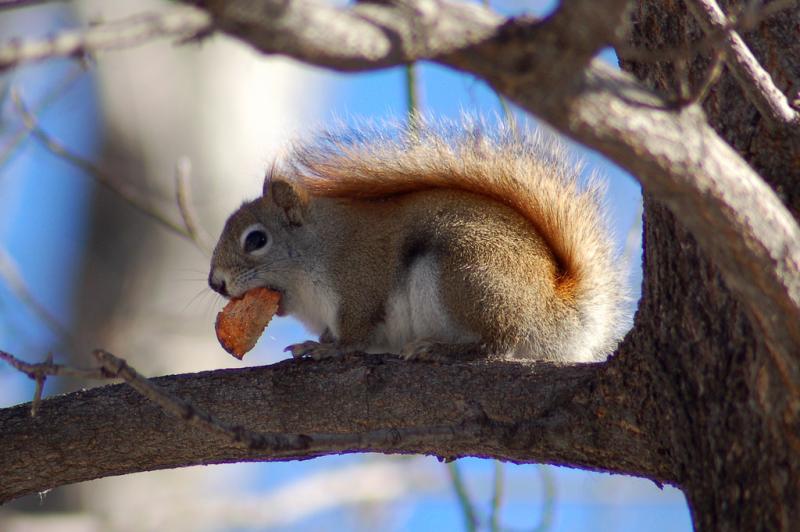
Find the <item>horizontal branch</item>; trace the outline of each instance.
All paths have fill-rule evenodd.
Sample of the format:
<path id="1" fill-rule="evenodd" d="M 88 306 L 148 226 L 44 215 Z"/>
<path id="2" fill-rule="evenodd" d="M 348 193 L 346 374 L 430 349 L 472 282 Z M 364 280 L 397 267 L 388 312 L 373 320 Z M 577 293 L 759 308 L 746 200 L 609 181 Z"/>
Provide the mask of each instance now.
<path id="1" fill-rule="evenodd" d="M 209 10 L 214 18 L 215 27 L 240 38 L 263 53 L 287 55 L 306 62 L 344 71 L 382 68 L 449 53 L 489 38 L 503 19 L 498 15 L 480 6 L 466 3 L 417 1 L 395 2 L 393 7 L 366 2 L 347 7 L 338 7 L 313 0 L 237 0 L 226 2 L 191 0 L 186 2 Z"/>
<path id="2" fill-rule="evenodd" d="M 636 415 L 620 405 L 625 387 L 602 393 L 604 365 L 555 366 L 547 364 L 525 365 L 507 362 L 485 362 L 469 364 L 409 363 L 390 356 L 365 355 L 322 361 L 285 361 L 271 366 L 169 376 L 151 380 L 160 388 L 225 421 L 255 431 L 288 436 L 283 441 L 304 442 L 289 448 L 252 449 L 227 437 L 195 428 L 168 414 L 124 384 L 107 386 L 43 400 L 36 417 L 31 417 L 28 404 L 0 410 L 0 502 L 69 483 L 120 474 L 200 464 L 284 460 L 355 451 L 429 454 L 449 459 L 461 456 L 493 457 L 518 462 L 545 462 L 645 476 L 660 482 L 675 482 L 658 449 L 636 425 Z"/>

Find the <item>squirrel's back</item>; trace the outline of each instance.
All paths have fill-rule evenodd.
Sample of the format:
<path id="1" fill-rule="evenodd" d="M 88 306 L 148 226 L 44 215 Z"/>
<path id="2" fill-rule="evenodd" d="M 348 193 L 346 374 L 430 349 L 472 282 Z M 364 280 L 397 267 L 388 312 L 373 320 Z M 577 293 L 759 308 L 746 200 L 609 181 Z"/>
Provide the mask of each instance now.
<path id="1" fill-rule="evenodd" d="M 286 172 L 313 197 L 372 200 L 435 189 L 452 189 L 487 197 L 514 210 L 527 220 L 549 249 L 555 262 L 554 293 L 561 303 L 574 310 L 578 329 L 568 333 L 569 340 L 558 341 L 557 348 L 571 350 L 558 357 L 578 361 L 597 360 L 609 354 L 624 330 L 623 310 L 625 301 L 624 274 L 619 263 L 602 204 L 603 185 L 595 178 L 581 185 L 578 167 L 569 163 L 564 149 L 554 141 L 543 141 L 540 136 L 526 137 L 516 132 L 506 131 L 490 135 L 472 130 L 442 134 L 435 129 L 421 128 L 413 133 L 361 131 L 330 134 L 294 150 L 286 161 L 294 171 Z"/>

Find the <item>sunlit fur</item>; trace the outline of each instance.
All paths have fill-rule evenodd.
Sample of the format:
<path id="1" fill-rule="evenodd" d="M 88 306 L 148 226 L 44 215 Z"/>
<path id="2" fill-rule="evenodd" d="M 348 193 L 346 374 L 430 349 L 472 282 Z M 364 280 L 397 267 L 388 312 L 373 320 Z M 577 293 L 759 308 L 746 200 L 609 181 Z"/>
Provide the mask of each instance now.
<path id="1" fill-rule="evenodd" d="M 298 144 L 270 173 L 268 179 L 292 183 L 309 223 L 293 237 L 275 236 L 274 247 L 307 248 L 304 267 L 307 271 L 298 287 L 329 295 L 317 304 L 329 310 L 326 326 L 338 337 L 346 305 L 363 305 L 359 298 L 379 299 L 385 321 L 370 324 L 369 338 L 361 349 L 398 351 L 398 339 L 408 342 L 430 339 L 455 343 L 476 341 L 514 356 L 577 361 L 600 360 L 612 350 L 623 331 L 624 279 L 600 201 L 604 189 L 596 178 L 581 184 L 578 171 L 559 144 L 509 130 L 487 132 L 481 124 L 461 123 L 455 127 L 423 126 L 413 132 L 384 126 L 326 133 L 309 143 Z M 440 205 L 454 212 L 470 212 L 464 221 L 430 221 L 441 238 L 463 239 L 448 248 L 463 252 L 415 263 L 405 277 L 377 270 L 381 268 L 398 269 L 400 263 L 381 247 L 399 245 L 413 225 Z M 386 257 L 385 264 L 365 256 L 362 260 L 318 249 L 342 237 L 330 227 L 363 232 L 362 224 L 373 226 L 375 236 L 361 237 L 352 247 L 353 254 L 374 252 Z M 257 269 L 218 251 L 211 265 L 227 263 L 243 273 Z M 276 215 L 265 197 L 242 208 L 264 211 L 254 216 L 262 221 Z M 412 309 L 410 304 L 427 299 L 443 306 L 441 320 L 434 320 L 429 308 Z M 350 280 L 354 267 L 361 276 L 387 279 L 373 283 L 371 291 Z M 450 331 L 418 333 L 420 323 L 440 323 Z M 229 249 L 224 240 L 238 238 L 233 228 L 225 230 L 218 247 Z M 257 282 L 281 286 L 275 272 Z M 241 228 L 235 217 L 254 218 L 237 212 L 229 223 Z M 411 282 L 426 279 L 424 293 Z M 528 223 L 517 222 L 507 208 L 517 213 Z M 364 221 L 341 220 L 363 215 Z M 380 217 L 380 211 L 394 217 L 390 220 Z M 277 262 L 285 271 L 287 258 Z M 511 270 L 497 276 L 496 268 Z"/>

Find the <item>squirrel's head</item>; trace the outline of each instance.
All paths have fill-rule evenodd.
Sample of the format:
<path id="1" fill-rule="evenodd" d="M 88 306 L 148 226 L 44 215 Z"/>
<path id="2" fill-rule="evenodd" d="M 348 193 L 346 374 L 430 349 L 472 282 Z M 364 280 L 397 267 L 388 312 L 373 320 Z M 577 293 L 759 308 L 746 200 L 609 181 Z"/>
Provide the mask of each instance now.
<path id="1" fill-rule="evenodd" d="M 304 240 L 308 209 L 308 195 L 301 185 L 279 178 L 273 178 L 270 172 L 265 181 L 262 197 L 244 204 L 228 218 L 212 256 L 208 281 L 211 288 L 225 297 L 238 297 L 254 287 L 265 287 L 281 292 L 284 296 L 291 287 L 294 276 L 299 269 L 302 253 L 298 250 Z"/>

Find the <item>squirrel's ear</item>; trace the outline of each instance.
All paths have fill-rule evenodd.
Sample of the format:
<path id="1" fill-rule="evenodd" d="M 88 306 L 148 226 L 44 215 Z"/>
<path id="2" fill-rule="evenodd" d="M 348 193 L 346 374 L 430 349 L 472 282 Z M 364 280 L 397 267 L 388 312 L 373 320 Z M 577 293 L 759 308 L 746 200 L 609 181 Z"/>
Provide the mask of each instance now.
<path id="1" fill-rule="evenodd" d="M 264 196 L 267 197 L 277 206 L 283 210 L 287 220 L 290 224 L 299 226 L 303 224 L 307 204 L 308 200 L 306 191 L 300 185 L 279 179 L 271 179 L 265 182 Z"/>

